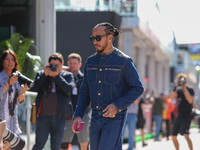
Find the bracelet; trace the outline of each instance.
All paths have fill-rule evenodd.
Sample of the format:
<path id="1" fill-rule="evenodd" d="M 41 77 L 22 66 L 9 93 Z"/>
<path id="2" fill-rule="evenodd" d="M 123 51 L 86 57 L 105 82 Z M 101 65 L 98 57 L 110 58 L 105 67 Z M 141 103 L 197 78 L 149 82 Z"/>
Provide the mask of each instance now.
<path id="1" fill-rule="evenodd" d="M 21 93 L 19 94 L 25 96 L 25 93 Z"/>
<path id="2" fill-rule="evenodd" d="M 5 87 L 7 89 L 9 88 L 4 84 L 3 87 Z"/>

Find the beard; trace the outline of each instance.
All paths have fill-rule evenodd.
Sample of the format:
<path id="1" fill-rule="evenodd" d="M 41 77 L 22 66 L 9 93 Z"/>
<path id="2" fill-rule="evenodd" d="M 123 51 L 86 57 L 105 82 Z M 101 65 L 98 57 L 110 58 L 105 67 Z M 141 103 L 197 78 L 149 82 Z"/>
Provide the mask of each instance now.
<path id="1" fill-rule="evenodd" d="M 101 47 L 103 48 L 99 50 L 97 48 L 96 51 L 98 54 L 104 53 L 103 52 L 107 46 L 107 43 Z"/>
<path id="2" fill-rule="evenodd" d="M 101 54 L 104 50 L 105 49 L 97 50 L 96 48 L 96 52 L 99 54 Z"/>

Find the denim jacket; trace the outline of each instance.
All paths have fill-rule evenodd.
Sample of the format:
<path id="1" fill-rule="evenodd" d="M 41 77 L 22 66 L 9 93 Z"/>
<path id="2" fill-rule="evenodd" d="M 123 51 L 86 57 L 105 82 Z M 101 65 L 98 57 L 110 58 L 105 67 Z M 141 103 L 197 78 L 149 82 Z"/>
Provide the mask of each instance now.
<path id="1" fill-rule="evenodd" d="M 80 93 L 79 98 L 74 117 L 78 116 L 82 118 L 91 101 L 91 109 L 97 109 L 102 110 L 112 103 L 117 107 L 119 113 L 126 112 L 128 106 L 132 104 L 143 92 L 143 87 L 140 78 L 132 61 L 130 57 L 126 55 L 122 52 L 115 48 L 111 53 L 107 55 L 103 55 L 95 53 L 87 59 L 84 69 L 84 77 L 83 82 L 80 88 Z"/>
<path id="2" fill-rule="evenodd" d="M 72 117 L 73 113 L 73 108 L 70 95 L 71 95 L 71 91 L 74 84 L 74 79 L 72 73 L 71 73 L 67 71 L 62 71 L 59 75 L 54 78 L 54 81 L 56 85 L 56 91 L 58 103 L 58 117 L 65 118 L 67 118 Z M 36 76 L 34 80 L 34 86 L 30 89 L 31 91 L 38 92 L 38 94 L 36 98 L 36 111 L 37 117 L 40 113 L 41 108 L 42 104 L 41 102 L 42 94 L 43 96 L 45 90 L 44 89 L 45 86 L 49 85 L 50 79 L 51 77 L 45 75 L 43 69 L 42 71 L 38 71 Z"/>

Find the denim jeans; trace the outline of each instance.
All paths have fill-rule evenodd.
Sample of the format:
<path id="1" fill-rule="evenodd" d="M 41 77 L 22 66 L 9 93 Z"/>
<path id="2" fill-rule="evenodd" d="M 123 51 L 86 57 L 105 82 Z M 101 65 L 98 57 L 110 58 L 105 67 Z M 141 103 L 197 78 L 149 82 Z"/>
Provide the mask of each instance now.
<path id="1" fill-rule="evenodd" d="M 137 114 L 127 114 L 127 116 L 126 123 L 124 125 L 122 135 L 124 135 L 125 131 L 126 125 L 128 125 L 128 141 L 129 145 L 128 150 L 132 150 L 134 148 L 135 144 L 134 139 L 133 141 L 135 132 L 137 120 Z"/>
<path id="2" fill-rule="evenodd" d="M 36 131 L 36 141 L 34 145 L 32 150 L 42 150 L 47 140 L 49 133 L 51 137 L 51 150 L 60 150 L 60 148 L 63 136 L 66 123 L 66 120 L 64 118 L 60 118 L 56 116 L 42 116 L 37 118 Z"/>
<path id="3" fill-rule="evenodd" d="M 103 114 L 102 110 L 94 110 L 93 108 L 92 115 L 90 131 L 90 149 L 93 150 L 122 150 L 122 142 L 121 140 L 122 130 L 125 118 L 125 113 L 117 114 L 116 117 L 113 118 L 105 117 L 102 116 Z"/>
<path id="4" fill-rule="evenodd" d="M 155 140 L 158 140 L 159 139 L 159 135 L 162 123 L 162 119 L 161 115 L 153 115 L 153 118 L 156 122 L 156 131 Z"/>

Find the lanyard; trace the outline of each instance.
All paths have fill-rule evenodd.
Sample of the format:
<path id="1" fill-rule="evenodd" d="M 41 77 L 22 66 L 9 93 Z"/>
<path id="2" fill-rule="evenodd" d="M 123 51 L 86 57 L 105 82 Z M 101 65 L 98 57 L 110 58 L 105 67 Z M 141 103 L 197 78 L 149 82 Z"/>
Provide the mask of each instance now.
<path id="1" fill-rule="evenodd" d="M 14 115 L 13 106 L 13 104 L 11 94 L 13 92 L 12 85 L 9 86 L 8 94 L 9 92 L 8 97 L 8 103 L 9 111 L 9 115 L 12 116 Z"/>
<path id="2" fill-rule="evenodd" d="M 79 80 L 78 78 L 78 74 L 77 76 L 76 74 L 75 79 L 76 80 L 74 86 L 76 87 L 77 84 Z"/>

